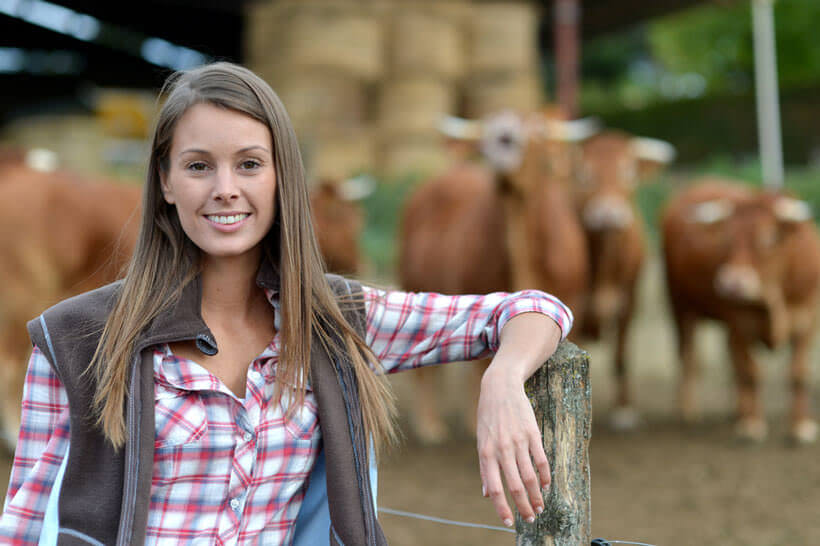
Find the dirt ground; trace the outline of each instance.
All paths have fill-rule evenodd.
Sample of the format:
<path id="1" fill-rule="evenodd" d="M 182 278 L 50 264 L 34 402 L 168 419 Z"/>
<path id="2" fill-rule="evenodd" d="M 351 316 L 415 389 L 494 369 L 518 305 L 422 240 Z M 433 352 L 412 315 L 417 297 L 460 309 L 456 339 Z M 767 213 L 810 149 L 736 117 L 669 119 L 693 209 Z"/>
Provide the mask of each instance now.
<path id="1" fill-rule="evenodd" d="M 698 350 L 703 364 L 699 391 L 704 420 L 698 424 L 685 426 L 678 421 L 674 408 L 677 372 L 671 329 L 657 264 L 651 264 L 643 278 L 639 311 L 632 334 L 631 355 L 636 405 L 643 417 L 643 426 L 631 433 L 614 433 L 605 424 L 612 390 L 608 344 L 581 344 L 591 355 L 593 406 L 593 436 L 590 444 L 593 536 L 662 546 L 719 545 L 813 545 L 820 537 L 820 446 L 796 448 L 787 446 L 785 420 L 788 399 L 786 352 L 759 352 L 765 377 L 765 398 L 771 434 L 762 445 L 740 445 L 733 440 L 731 427 L 734 393 L 721 330 L 715 325 L 704 325 L 698 333 Z M 391 378 L 400 400 L 405 441 L 381 461 L 379 504 L 383 507 L 473 523 L 500 526 L 489 501 L 481 497 L 474 441 L 460 430 L 459 409 L 464 406 L 463 385 L 468 364 L 455 364 L 442 369 L 441 391 L 454 434 L 445 445 L 431 449 L 416 444 L 406 421 L 413 399 L 409 374 L 400 374 Z M 515 536 L 501 531 L 465 528 L 385 514 L 379 516 L 392 546 L 513 545 Z M 816 349 L 812 364 L 814 400 L 820 392 Z M 0 460 L 0 480 L 7 480 L 9 460 Z"/>
<path id="2" fill-rule="evenodd" d="M 636 431 L 618 434 L 605 425 L 612 392 L 610 347 L 605 343 L 581 344 L 591 355 L 591 381 L 593 397 L 593 431 L 590 449 L 593 536 L 665 546 L 716 545 L 808 545 L 820 540 L 820 446 L 794 448 L 786 443 L 786 416 L 790 398 L 787 381 L 787 351 L 757 351 L 765 377 L 764 394 L 771 435 L 762 445 L 743 445 L 734 441 L 732 433 L 734 390 L 721 328 L 705 322 L 696 335 L 701 362 L 700 397 L 703 421 L 689 426 L 679 422 L 675 410 L 677 371 L 672 325 L 669 320 L 657 262 L 645 270 L 630 350 L 635 400 L 644 424 Z M 481 496 L 474 441 L 459 431 L 446 445 L 432 449 L 418 445 L 405 422 L 405 442 L 382 461 L 379 488 L 380 506 L 455 520 L 500 526 L 490 502 Z M 433 545 L 514 545 L 513 534 L 483 529 L 468 529 L 385 514 L 380 517 L 391 544 L 398 546 Z M 443 368 L 442 391 L 450 420 L 458 431 L 466 364 Z M 413 401 L 410 376 L 398 374 L 393 380 L 405 418 Z M 817 349 L 811 362 L 814 400 L 820 393 Z"/>

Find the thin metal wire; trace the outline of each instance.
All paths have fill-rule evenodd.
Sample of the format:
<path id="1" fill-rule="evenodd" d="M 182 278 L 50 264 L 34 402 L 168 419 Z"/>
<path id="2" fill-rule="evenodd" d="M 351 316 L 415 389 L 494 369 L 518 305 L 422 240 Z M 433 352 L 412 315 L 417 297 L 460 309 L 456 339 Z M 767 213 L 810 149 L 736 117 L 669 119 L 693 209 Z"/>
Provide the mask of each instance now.
<path id="1" fill-rule="evenodd" d="M 451 520 L 409 512 L 391 509 L 379 506 L 378 511 L 383 513 L 425 520 L 445 524 L 466 527 L 477 528 L 514 533 L 514 530 L 503 527 L 482 524 L 463 522 Z"/>
<path id="2" fill-rule="evenodd" d="M 387 514 L 412 518 L 450 525 L 473 528 L 478 528 L 505 532 L 510 533 L 515 533 L 516 531 L 508 528 L 483 524 L 471 523 L 452 520 L 410 512 L 392 509 L 379 506 L 378 511 Z M 656 546 L 654 545 L 638 542 L 614 540 L 606 540 L 611 544 L 625 544 L 639 546 Z"/>

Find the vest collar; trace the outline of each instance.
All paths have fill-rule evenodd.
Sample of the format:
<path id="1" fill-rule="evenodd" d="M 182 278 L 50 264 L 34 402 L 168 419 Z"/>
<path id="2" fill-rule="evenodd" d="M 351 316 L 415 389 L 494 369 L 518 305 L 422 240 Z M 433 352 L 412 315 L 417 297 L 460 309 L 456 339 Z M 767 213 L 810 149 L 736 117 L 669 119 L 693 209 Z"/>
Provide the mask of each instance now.
<path id="1" fill-rule="evenodd" d="M 187 340 L 195 340 L 197 348 L 205 354 L 211 356 L 217 353 L 218 349 L 215 338 L 202 317 L 201 312 L 202 287 L 201 276 L 197 275 L 189 284 L 184 287 L 178 301 L 155 318 L 137 342 L 137 348 L 139 352 L 146 348 L 156 344 Z M 280 280 L 278 269 L 269 258 L 264 257 L 257 272 L 256 281 L 257 286 L 271 290 L 276 294 L 280 288 Z"/>

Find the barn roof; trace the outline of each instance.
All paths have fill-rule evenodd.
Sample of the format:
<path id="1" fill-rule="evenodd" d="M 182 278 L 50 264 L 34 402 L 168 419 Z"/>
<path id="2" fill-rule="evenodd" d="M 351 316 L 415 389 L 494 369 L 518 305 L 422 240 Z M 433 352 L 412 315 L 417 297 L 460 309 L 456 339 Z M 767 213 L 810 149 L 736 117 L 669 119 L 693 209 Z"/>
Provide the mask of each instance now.
<path id="1" fill-rule="evenodd" d="M 78 87 L 89 81 L 105 86 L 156 88 L 170 70 L 144 59 L 146 40 L 153 39 L 154 50 L 147 52 L 161 58 L 166 43 L 187 48 L 212 57 L 242 61 L 243 8 L 254 0 L 80 0 L 0 0 L 0 48 L 13 48 L 14 55 L 0 56 L 0 87 L 3 91 L 0 103 L 0 120 L 24 109 L 26 104 L 36 104 L 47 98 L 75 96 Z M 632 25 L 641 21 L 698 3 L 703 0 L 581 0 L 583 6 L 582 37 L 586 39 Z M 43 5 L 53 5 L 106 22 L 93 41 L 83 40 L 93 22 L 78 15 L 40 13 Z M 544 9 L 540 42 L 544 50 L 551 49 L 552 0 L 541 0 Z M 39 17 L 40 22 L 50 17 L 59 19 L 65 28 L 60 32 L 26 22 Z M 24 62 L 29 68 L 21 73 L 13 69 Z M 18 16 L 7 15 L 11 11 Z"/>

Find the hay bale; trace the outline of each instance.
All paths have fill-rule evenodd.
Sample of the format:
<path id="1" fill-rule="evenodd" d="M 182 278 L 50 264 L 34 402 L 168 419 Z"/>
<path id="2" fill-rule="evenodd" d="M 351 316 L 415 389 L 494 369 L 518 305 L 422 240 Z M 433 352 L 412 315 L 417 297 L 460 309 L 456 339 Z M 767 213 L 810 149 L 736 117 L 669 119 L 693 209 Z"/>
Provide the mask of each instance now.
<path id="1" fill-rule="evenodd" d="M 260 75 L 270 82 L 284 104 L 296 128 L 355 127 L 361 126 L 367 117 L 367 102 L 366 85 L 360 80 L 338 70 L 314 70 L 291 70 L 269 74 L 267 70 L 260 70 Z"/>
<path id="2" fill-rule="evenodd" d="M 530 72 L 503 76 L 478 76 L 470 78 L 464 88 L 465 110 L 465 116 L 472 118 L 477 118 L 506 109 L 529 111 L 539 108 L 543 101 L 543 93 L 540 78 Z"/>
<path id="3" fill-rule="evenodd" d="M 424 135 L 415 135 L 400 137 L 395 137 L 383 141 L 380 147 L 378 169 L 381 174 L 387 177 L 401 177 L 415 175 L 428 176 L 443 171 L 451 161 L 444 146 L 440 135 L 434 131 Z"/>
<path id="4" fill-rule="evenodd" d="M 469 23 L 469 71 L 473 74 L 528 71 L 536 68 L 538 60 L 537 37 L 538 14 L 534 5 L 529 2 L 481 2 L 474 4 Z"/>
<path id="5" fill-rule="evenodd" d="M 245 49 L 248 54 L 249 64 L 254 65 L 273 59 L 286 65 L 302 69 L 307 68 L 334 69 L 367 81 L 374 81 L 382 75 L 384 67 L 383 29 L 380 18 L 355 3 L 336 0 L 321 1 L 315 0 L 311 2 L 291 3 L 281 6 L 274 5 L 269 11 L 249 11 Z"/>
<path id="6" fill-rule="evenodd" d="M 460 77 L 464 72 L 464 37 L 460 25 L 455 21 L 432 12 L 425 12 L 409 7 L 395 11 L 390 23 L 390 72 L 395 75 L 405 76 L 416 75 L 432 75 L 443 79 L 454 80 Z"/>
<path id="7" fill-rule="evenodd" d="M 455 89 L 449 82 L 429 78 L 404 78 L 385 81 L 382 86 L 379 107 L 379 127 L 385 137 L 392 135 L 428 134 L 434 130 L 439 120 L 444 114 L 453 113 L 455 106 Z"/>
<path id="8" fill-rule="evenodd" d="M 375 139 L 372 129 L 359 128 L 342 131 L 336 130 L 315 131 L 309 134 L 300 135 L 300 145 L 309 179 L 324 178 L 340 179 L 354 175 L 360 172 L 372 170 L 375 163 Z"/>

